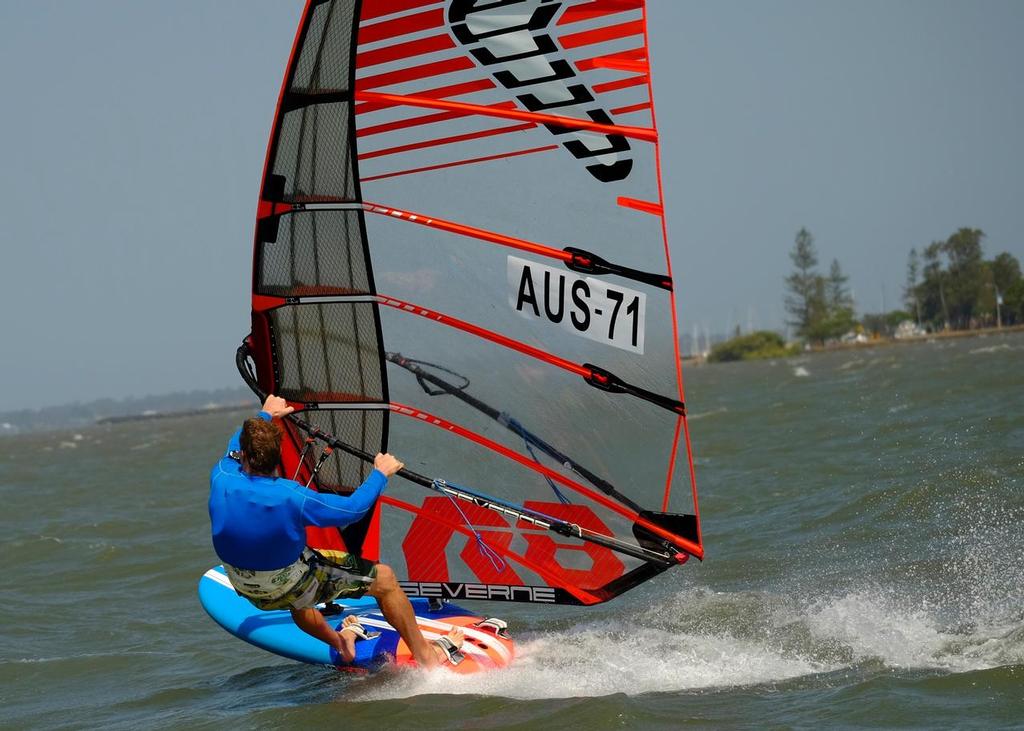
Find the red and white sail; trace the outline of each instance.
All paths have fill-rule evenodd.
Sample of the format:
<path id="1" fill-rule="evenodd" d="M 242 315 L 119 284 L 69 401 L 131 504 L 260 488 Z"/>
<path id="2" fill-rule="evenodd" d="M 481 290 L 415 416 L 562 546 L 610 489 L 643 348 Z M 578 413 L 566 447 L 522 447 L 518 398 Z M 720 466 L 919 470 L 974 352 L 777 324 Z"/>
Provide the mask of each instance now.
<path id="1" fill-rule="evenodd" d="M 391 450 L 425 481 L 393 479 L 372 519 L 345 531 L 310 530 L 311 545 L 349 548 L 393 565 L 411 595 L 590 604 L 603 601 L 691 556 L 703 557 L 679 359 L 673 283 L 665 230 L 643 0 L 309 0 L 299 27 L 269 145 L 256 225 L 251 352 L 260 387 L 300 405 L 304 422 L 365 454 Z M 344 491 L 359 485 L 371 466 L 350 452 L 335 449 L 313 478 L 318 489 Z M 290 425 L 283 470 L 308 476 L 318 449 L 303 449 L 308 434 Z"/>

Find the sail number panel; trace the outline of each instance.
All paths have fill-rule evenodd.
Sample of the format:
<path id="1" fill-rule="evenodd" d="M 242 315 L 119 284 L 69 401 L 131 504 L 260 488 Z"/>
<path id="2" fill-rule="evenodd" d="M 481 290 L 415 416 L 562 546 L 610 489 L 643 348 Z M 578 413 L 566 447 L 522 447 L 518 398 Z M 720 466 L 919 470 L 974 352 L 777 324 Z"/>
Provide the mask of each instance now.
<path id="1" fill-rule="evenodd" d="M 545 322 L 575 335 L 638 354 L 644 354 L 646 294 L 621 286 L 610 286 L 602 281 L 513 256 L 508 256 L 507 273 L 509 304 L 519 315 L 528 319 Z"/>

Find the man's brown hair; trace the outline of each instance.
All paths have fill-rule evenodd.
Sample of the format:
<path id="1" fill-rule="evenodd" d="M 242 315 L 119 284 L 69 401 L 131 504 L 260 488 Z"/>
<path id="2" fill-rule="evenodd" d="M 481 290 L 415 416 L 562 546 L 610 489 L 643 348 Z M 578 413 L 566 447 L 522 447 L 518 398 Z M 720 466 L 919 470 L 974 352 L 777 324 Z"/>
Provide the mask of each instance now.
<path id="1" fill-rule="evenodd" d="M 277 423 L 265 421 L 261 418 L 256 417 L 247 419 L 243 425 L 240 441 L 241 447 L 252 473 L 262 475 L 273 475 L 280 460 L 281 431 Z"/>

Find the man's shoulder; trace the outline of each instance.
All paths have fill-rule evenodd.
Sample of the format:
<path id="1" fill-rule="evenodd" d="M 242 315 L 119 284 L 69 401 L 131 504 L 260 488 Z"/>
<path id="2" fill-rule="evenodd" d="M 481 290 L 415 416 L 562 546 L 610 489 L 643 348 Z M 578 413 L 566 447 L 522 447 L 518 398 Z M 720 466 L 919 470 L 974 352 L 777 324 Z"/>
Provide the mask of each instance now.
<path id="1" fill-rule="evenodd" d="M 237 460 L 226 454 L 222 458 L 215 463 L 211 469 L 211 482 L 221 479 L 241 476 L 241 465 Z"/>

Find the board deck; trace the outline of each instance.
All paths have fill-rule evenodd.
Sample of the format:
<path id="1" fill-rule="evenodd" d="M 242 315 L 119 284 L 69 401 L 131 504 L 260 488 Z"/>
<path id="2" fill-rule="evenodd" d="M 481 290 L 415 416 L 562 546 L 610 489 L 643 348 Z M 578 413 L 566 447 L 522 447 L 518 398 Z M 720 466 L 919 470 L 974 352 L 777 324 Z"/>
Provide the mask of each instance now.
<path id="1" fill-rule="evenodd" d="M 306 663 L 333 666 L 341 670 L 376 671 L 390 663 L 401 665 L 415 665 L 408 647 L 379 611 L 376 601 L 369 597 L 339 602 L 340 612 L 326 617 L 331 626 L 338 629 L 347 615 L 356 614 L 368 632 L 380 632 L 379 637 L 355 642 L 356 658 L 352 664 L 343 663 L 333 648 L 298 629 L 287 610 L 261 611 L 234 591 L 221 565 L 207 571 L 200 580 L 198 590 L 200 601 L 210 617 L 231 634 L 257 647 L 287 658 Z M 514 646 L 510 639 L 498 637 L 492 631 L 472 626 L 482 619 L 453 604 L 445 603 L 437 610 L 431 610 L 428 599 L 412 598 L 411 602 L 421 631 L 428 640 L 444 635 L 454 626 L 462 627 L 466 635 L 462 651 L 465 659 L 456 666 L 445 666 L 458 673 L 469 673 L 506 667 L 514 658 Z"/>

